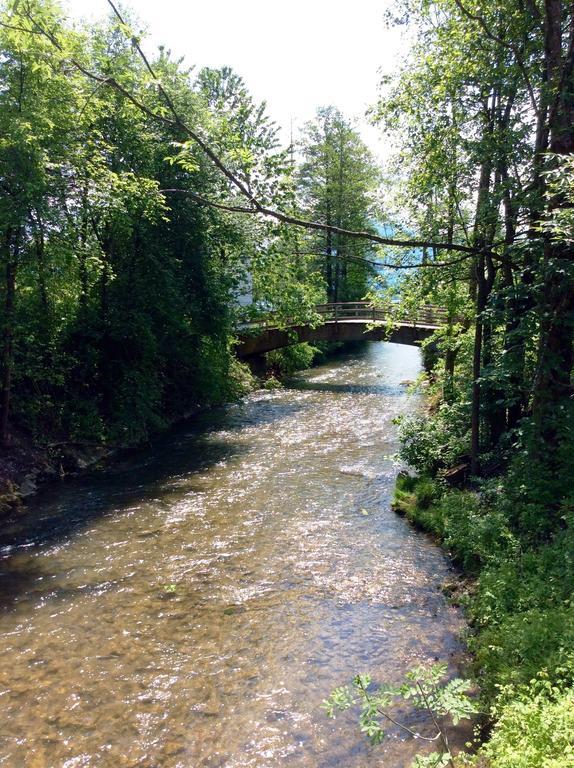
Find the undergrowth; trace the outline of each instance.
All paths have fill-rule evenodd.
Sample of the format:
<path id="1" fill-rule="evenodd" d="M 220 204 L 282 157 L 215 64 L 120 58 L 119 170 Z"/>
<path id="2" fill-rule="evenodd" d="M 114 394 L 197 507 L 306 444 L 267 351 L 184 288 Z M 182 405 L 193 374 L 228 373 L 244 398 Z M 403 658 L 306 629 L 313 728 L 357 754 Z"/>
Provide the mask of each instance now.
<path id="1" fill-rule="evenodd" d="M 538 538 L 518 532 L 513 522 L 520 510 L 508 502 L 512 493 L 500 478 L 485 483 L 477 490 L 448 489 L 440 479 L 425 476 L 415 477 L 402 473 L 398 478 L 393 507 L 416 525 L 438 538 L 464 572 L 474 577 L 474 587 L 468 591 L 464 601 L 472 631 L 469 640 L 476 676 L 482 691 L 483 704 L 491 714 L 492 730 L 477 759 L 495 768 L 574 768 L 574 527 L 571 506 L 563 499 L 560 508 L 561 526 L 551 534 Z"/>

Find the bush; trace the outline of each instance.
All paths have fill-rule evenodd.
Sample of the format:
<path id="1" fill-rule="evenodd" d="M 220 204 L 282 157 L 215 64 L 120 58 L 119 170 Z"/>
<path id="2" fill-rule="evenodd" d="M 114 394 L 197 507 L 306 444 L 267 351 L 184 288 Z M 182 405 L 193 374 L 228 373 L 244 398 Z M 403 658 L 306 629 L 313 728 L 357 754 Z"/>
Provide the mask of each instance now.
<path id="1" fill-rule="evenodd" d="M 479 575 L 476 587 L 468 601 L 469 617 L 476 631 L 469 639 L 469 646 L 474 655 L 484 699 L 489 706 L 496 699 L 500 685 L 525 685 L 544 668 L 554 681 L 570 684 L 574 682 L 574 535 L 569 503 L 561 512 L 567 526 L 550 540 L 537 545 L 525 544 L 512 530 L 506 516 L 507 500 L 502 488 L 493 485 L 485 487 L 482 493 L 447 489 L 427 477 L 412 477 L 403 473 L 398 477 L 394 506 L 412 522 L 440 538 L 455 560 L 467 571 Z"/>
<path id="2" fill-rule="evenodd" d="M 488 507 L 477 493 L 466 491 L 450 491 L 444 495 L 440 501 L 440 516 L 443 522 L 443 536 L 445 544 L 454 558 L 467 571 L 475 572 L 486 563 L 499 560 L 503 553 L 514 547 L 514 538 L 509 530 L 504 516 L 499 510 Z"/>
<path id="3" fill-rule="evenodd" d="M 481 672 L 483 692 L 490 700 L 497 694 L 497 686 L 507 684 L 525 684 L 543 669 L 556 681 L 571 684 L 574 680 L 574 605 L 572 597 L 574 590 L 574 531 L 570 528 L 557 534 L 554 540 L 535 549 L 517 550 L 512 558 L 506 558 L 485 568 L 481 574 L 476 595 L 470 605 L 470 614 L 478 632 L 469 642 Z"/>
<path id="4" fill-rule="evenodd" d="M 518 441 L 514 445 L 513 453 L 496 505 L 503 508 L 513 526 L 525 541 L 532 543 L 544 541 L 563 526 L 565 516 L 573 515 L 574 501 L 571 495 L 574 487 L 574 464 L 572 458 L 574 427 L 574 404 L 562 410 L 557 428 L 559 449 L 555 451 L 540 451 L 536 449 L 532 433 L 534 428 L 531 420 L 525 419 L 521 422 Z"/>
<path id="5" fill-rule="evenodd" d="M 397 420 L 399 425 L 399 436 L 401 444 L 400 455 L 402 460 L 422 474 L 433 476 L 442 468 L 450 467 L 459 462 L 466 452 L 469 444 L 468 419 L 468 409 L 466 405 L 449 405 L 443 403 L 432 416 L 403 417 Z"/>
<path id="6" fill-rule="evenodd" d="M 476 492 L 447 489 L 438 481 L 425 477 L 412 477 L 402 472 L 397 481 L 393 505 L 396 511 L 403 514 L 414 524 L 440 538 L 455 560 L 468 571 L 476 572 L 480 566 L 493 561 L 497 562 L 503 552 L 513 549 L 516 545 L 514 538 L 508 527 L 503 514 L 498 510 L 488 507 Z"/>
<path id="7" fill-rule="evenodd" d="M 310 367 L 314 359 L 320 353 L 318 349 L 305 342 L 306 343 L 296 344 L 280 349 L 272 351 L 266 354 L 266 363 L 268 368 L 280 376 L 288 376 L 299 370 L 303 370 Z"/>
<path id="8" fill-rule="evenodd" d="M 491 768 L 574 768 L 574 690 L 564 690 L 537 682 L 517 690 L 510 688 L 505 689 L 501 695 L 503 702 L 496 712 L 497 722 L 489 741 L 482 751 L 489 760 Z"/>

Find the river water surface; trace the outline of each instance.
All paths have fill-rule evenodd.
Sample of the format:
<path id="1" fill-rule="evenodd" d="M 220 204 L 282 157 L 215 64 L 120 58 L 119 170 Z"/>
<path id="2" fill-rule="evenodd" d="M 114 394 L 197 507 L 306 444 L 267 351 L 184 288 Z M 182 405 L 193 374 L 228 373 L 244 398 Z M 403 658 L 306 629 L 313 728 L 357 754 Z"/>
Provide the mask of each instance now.
<path id="1" fill-rule="evenodd" d="M 419 745 L 393 730 L 383 746 L 369 747 L 350 714 L 329 721 L 319 707 L 332 688 L 369 669 L 379 681 L 398 681 L 408 668 L 422 661 L 456 659 L 462 619 L 444 600 L 438 588 L 450 569 L 439 549 L 390 511 L 389 503 L 397 467 L 391 456 L 397 450 L 395 416 L 420 408 L 419 395 L 409 395 L 400 381 L 415 378 L 421 365 L 417 348 L 372 342 L 363 349 L 302 374 L 287 389 L 255 393 L 242 402 L 206 414 L 155 444 L 107 469 L 41 492 L 26 518 L 2 533 L 0 571 L 2 610 L 0 617 L 0 765 L 12 768 L 195 768 L 199 767 L 400 768 L 409 764 Z"/>

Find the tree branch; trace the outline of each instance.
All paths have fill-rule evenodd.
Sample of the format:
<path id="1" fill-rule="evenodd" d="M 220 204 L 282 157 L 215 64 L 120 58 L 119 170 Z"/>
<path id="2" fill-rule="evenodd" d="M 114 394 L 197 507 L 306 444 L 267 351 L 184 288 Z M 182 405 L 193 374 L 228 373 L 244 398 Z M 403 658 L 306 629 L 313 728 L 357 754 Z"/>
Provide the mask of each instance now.
<path id="1" fill-rule="evenodd" d="M 365 264 L 377 268 L 385 268 L 398 270 L 439 267 L 446 267 L 458 264 L 473 257 L 473 255 L 465 255 L 458 259 L 454 259 L 447 262 L 430 261 L 413 264 L 399 264 L 372 260 L 348 254 L 344 254 L 328 253 L 324 251 L 302 251 L 296 252 L 288 251 L 274 251 L 283 255 L 302 256 L 317 256 L 333 258 L 339 260 Z"/>
<path id="2" fill-rule="evenodd" d="M 320 231 L 328 231 L 342 236 L 346 236 L 356 239 L 362 239 L 384 245 L 414 248 L 433 248 L 460 252 L 467 254 L 459 260 L 461 261 L 477 254 L 477 249 L 470 246 L 420 240 L 400 240 L 383 237 L 367 231 L 349 230 L 336 226 L 305 220 L 267 208 L 259 204 L 256 208 L 252 208 L 215 202 L 201 196 L 191 190 L 172 188 L 159 190 L 163 193 L 171 193 L 188 195 L 197 202 L 201 204 L 232 212 L 255 215 L 261 215 L 273 218 L 283 223 Z"/>
<path id="3" fill-rule="evenodd" d="M 529 96 L 534 113 L 538 116 L 539 110 L 534 91 L 526 66 L 521 54 L 513 43 L 507 42 L 491 31 L 486 21 L 481 15 L 473 13 L 466 8 L 460 0 L 454 0 L 456 5 L 464 16 L 473 21 L 479 24 L 489 39 L 490 39 L 513 53 L 524 80 Z"/>
<path id="4" fill-rule="evenodd" d="M 480 249 L 466 245 L 418 240 L 400 240 L 382 237 L 371 232 L 350 230 L 326 224 L 301 219 L 264 206 L 226 166 L 218 156 L 198 134 L 188 126 L 178 112 L 171 98 L 161 84 L 154 70 L 135 37 L 130 38 L 132 45 L 139 55 L 145 67 L 155 82 L 159 93 L 173 117 L 169 118 L 164 115 L 153 111 L 113 77 L 101 75 L 90 70 L 74 57 L 69 55 L 54 33 L 44 28 L 26 9 L 25 15 L 36 29 L 26 30 L 32 34 L 43 34 L 70 63 L 87 78 L 109 86 L 118 91 L 143 113 L 152 119 L 161 122 L 171 128 L 180 130 L 199 146 L 204 153 L 228 180 L 248 201 L 251 207 L 233 206 L 212 202 L 186 190 L 184 192 L 203 204 L 222 209 L 245 214 L 257 214 L 275 219 L 280 222 L 307 229 L 332 233 L 356 239 L 366 240 L 384 245 L 408 248 L 433 248 L 437 250 L 453 251 L 471 255 L 475 255 Z M 127 26 L 123 18 L 111 0 L 107 0 L 113 12 L 122 25 Z"/>

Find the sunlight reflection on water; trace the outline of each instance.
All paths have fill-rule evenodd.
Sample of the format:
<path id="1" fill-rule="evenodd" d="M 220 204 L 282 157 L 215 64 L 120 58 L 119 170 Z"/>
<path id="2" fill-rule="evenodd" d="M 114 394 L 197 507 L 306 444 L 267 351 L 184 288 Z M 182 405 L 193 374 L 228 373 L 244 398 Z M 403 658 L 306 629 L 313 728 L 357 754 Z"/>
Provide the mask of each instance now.
<path id="1" fill-rule="evenodd" d="M 445 603 L 437 587 L 449 571 L 447 561 L 428 539 L 414 532 L 388 509 L 396 467 L 391 455 L 397 450 L 394 416 L 419 408 L 419 396 L 407 394 L 400 381 L 417 377 L 419 350 L 374 342 L 353 357 L 346 356 L 305 373 L 284 390 L 255 393 L 241 403 L 210 413 L 108 470 L 44 492 L 29 511 L 37 532 L 2 545 L 0 565 L 4 611 L 1 615 L 0 712 L 4 726 L 0 744 L 1 767 L 194 768 L 198 766 L 348 768 L 407 766 L 418 746 L 393 731 L 384 746 L 373 749 L 364 740 L 350 716 L 328 721 L 319 706 L 332 687 L 369 668 L 379 680 L 397 680 L 410 666 L 422 660 L 458 658 L 461 617 Z"/>

